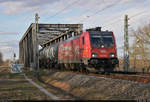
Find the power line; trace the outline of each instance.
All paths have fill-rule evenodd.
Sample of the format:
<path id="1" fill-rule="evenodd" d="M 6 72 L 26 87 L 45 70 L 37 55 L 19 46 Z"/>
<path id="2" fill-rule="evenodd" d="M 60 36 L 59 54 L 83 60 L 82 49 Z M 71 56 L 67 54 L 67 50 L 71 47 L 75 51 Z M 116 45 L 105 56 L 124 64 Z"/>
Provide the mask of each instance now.
<path id="1" fill-rule="evenodd" d="M 144 13 L 146 13 L 147 10 L 143 10 L 143 11 L 136 14 L 130 17 L 131 18 L 137 17 L 138 16 Z"/>
<path id="2" fill-rule="evenodd" d="M 49 17 L 48 17 L 44 19 L 51 18 L 52 18 L 58 15 L 64 11 L 71 6 L 79 2 L 81 0 L 75 0 L 75 1 L 70 4 L 69 4 L 65 7 L 59 11 L 57 12 L 53 15 Z"/>
<path id="3" fill-rule="evenodd" d="M 115 3 L 108 5 L 104 8 L 100 10 L 99 10 L 93 14 L 91 16 L 90 14 L 90 18 L 92 16 L 94 16 L 103 11 L 112 7 L 113 7 L 119 3 L 120 2 L 116 3 Z"/>
<path id="4" fill-rule="evenodd" d="M 115 21 L 105 25 L 103 27 L 109 26 L 113 24 L 117 23 L 123 20 L 123 19 L 120 18 L 120 19 L 115 20 Z"/>
<path id="5" fill-rule="evenodd" d="M 146 13 L 144 12 L 148 10 L 144 10 L 142 12 L 136 13 L 136 14 L 131 16 L 130 18 L 133 18 L 141 14 Z M 145 3 L 148 4 L 150 3 Z M 144 5 L 143 4 L 143 6 L 144 6 Z M 149 12 L 150 11 L 148 11 L 148 12 Z"/>
<path id="6" fill-rule="evenodd" d="M 124 19 L 119 18 L 121 19 L 118 19 L 110 23 L 103 26 L 104 27 L 106 27 L 114 24 L 119 22 L 123 20 Z M 139 16 L 139 15 L 147 12 L 145 12 L 146 10 L 143 11 L 134 15 L 128 18 L 133 18 Z M 115 19 L 116 19 L 116 18 L 115 17 Z"/>
<path id="7" fill-rule="evenodd" d="M 113 7 L 121 2 L 121 0 L 119 0 L 116 4 L 116 2 L 112 4 L 110 4 L 103 8 L 97 11 L 89 16 L 86 17 L 89 18 L 96 15 L 101 12 L 103 12 L 103 11 L 112 7 Z M 81 23 L 83 20 L 80 20 Z"/>
<path id="8" fill-rule="evenodd" d="M 116 2 L 112 4 L 108 5 L 102 9 L 95 12 L 89 16 L 85 16 L 88 18 L 89 18 L 96 15 L 101 12 L 105 10 L 115 6 L 116 5 L 122 1 L 120 0 L 120 1 L 116 3 Z M 62 9 L 58 12 L 51 16 L 50 17 L 51 18 L 52 18 L 58 15 L 62 12 L 65 11 L 69 6 L 70 8 L 70 4 L 71 6 L 79 2 L 79 0 L 77 0 L 68 5 L 64 8 Z M 113 22 L 109 24 L 105 25 L 104 26 L 104 27 L 114 24 L 122 19 L 117 19 L 119 20 L 116 20 Z M 140 14 L 146 12 L 144 11 L 142 12 L 141 12 L 137 14 L 130 17 L 131 18 L 138 16 Z M 81 22 L 85 20 L 84 18 L 84 20 L 80 20 L 79 22 Z M 85 11 L 87 11 L 87 12 L 91 9 Z M 80 16 L 81 17 L 83 14 L 80 15 Z M 115 17 L 115 19 L 116 19 L 116 18 Z M 49 18 L 49 17 L 48 17 L 48 18 Z"/>
<path id="9" fill-rule="evenodd" d="M 138 13 L 129 17 L 129 19 L 139 16 L 139 15 L 147 12 L 144 12 L 148 10 L 144 10 L 144 11 Z M 116 20 L 113 22 L 103 26 L 104 27 L 114 24 L 117 22 L 118 22 L 123 19 L 121 19 L 121 18 L 117 20 Z"/>
<path id="10" fill-rule="evenodd" d="M 90 9 L 85 10 L 82 14 L 79 15 L 79 19 L 83 14 L 84 16 L 84 13 L 94 10 L 90 8 Z M 81 21 L 80 19 L 79 23 Z M 89 17 L 88 15 L 87 17 Z"/>
<path id="11" fill-rule="evenodd" d="M 129 19 L 139 16 L 141 14 L 146 13 L 147 10 L 143 10 L 142 12 L 136 13 L 136 14 L 129 17 Z M 120 22 L 118 21 L 122 19 L 119 19 L 109 24 L 103 26 L 105 27 L 116 23 L 116 22 Z"/>
<path id="12" fill-rule="evenodd" d="M 102 9 L 96 12 L 92 15 L 86 17 L 88 18 L 97 14 L 100 12 L 104 11 L 104 10 L 112 7 L 116 5 L 115 3 L 113 4 L 111 4 L 109 8 L 109 6 Z M 120 18 L 121 19 L 116 20 L 113 22 L 109 24 L 102 26 L 104 27 L 114 24 L 120 21 L 120 20 L 124 20 Z M 133 18 L 141 14 L 145 13 L 146 10 L 143 11 L 132 16 L 129 18 Z M 82 21 L 84 20 L 80 20 L 80 22 Z M 119 1 L 117 4 L 120 3 Z M 116 19 L 115 17 L 114 19 Z"/>

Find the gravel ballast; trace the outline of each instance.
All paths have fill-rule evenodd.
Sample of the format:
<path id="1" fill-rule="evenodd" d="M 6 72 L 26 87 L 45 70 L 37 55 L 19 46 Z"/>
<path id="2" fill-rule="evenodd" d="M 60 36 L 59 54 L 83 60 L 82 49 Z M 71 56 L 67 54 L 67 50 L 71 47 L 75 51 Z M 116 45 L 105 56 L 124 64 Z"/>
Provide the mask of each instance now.
<path id="1" fill-rule="evenodd" d="M 97 100 L 102 99 L 110 100 L 115 99 L 113 100 L 128 99 L 130 100 L 135 99 L 135 100 L 142 99 L 150 99 L 150 84 L 139 83 L 130 81 L 115 79 L 99 77 L 84 75 L 71 73 L 65 72 L 50 72 L 48 76 L 42 76 L 42 80 L 43 80 L 47 83 L 59 88 L 65 91 L 69 92 L 75 96 L 79 97 L 82 99 L 93 99 Z"/>

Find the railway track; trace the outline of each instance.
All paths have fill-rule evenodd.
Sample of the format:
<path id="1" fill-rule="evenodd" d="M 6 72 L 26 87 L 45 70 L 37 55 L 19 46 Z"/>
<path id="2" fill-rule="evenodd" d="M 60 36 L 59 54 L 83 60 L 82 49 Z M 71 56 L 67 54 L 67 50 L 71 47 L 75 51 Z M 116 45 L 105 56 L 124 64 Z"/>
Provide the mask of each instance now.
<path id="1" fill-rule="evenodd" d="M 62 72 L 66 72 L 76 74 L 82 74 L 90 76 L 102 77 L 107 78 L 118 79 L 131 81 L 135 82 L 144 83 L 150 83 L 150 73 L 135 72 L 130 72 L 116 71 L 108 73 L 102 72 L 98 73 L 100 72 L 95 72 L 85 73 L 72 71 L 68 71 L 67 72 L 66 70 Z M 57 70 L 53 70 L 55 69 L 51 70 L 52 71 L 59 71 Z"/>
<path id="2" fill-rule="evenodd" d="M 138 74 L 132 75 L 134 74 L 130 75 L 132 74 L 113 74 L 115 73 L 107 75 L 106 74 L 104 75 L 100 75 L 100 77 L 103 77 L 116 79 L 127 80 L 137 82 L 146 83 L 150 83 L 150 75 Z"/>

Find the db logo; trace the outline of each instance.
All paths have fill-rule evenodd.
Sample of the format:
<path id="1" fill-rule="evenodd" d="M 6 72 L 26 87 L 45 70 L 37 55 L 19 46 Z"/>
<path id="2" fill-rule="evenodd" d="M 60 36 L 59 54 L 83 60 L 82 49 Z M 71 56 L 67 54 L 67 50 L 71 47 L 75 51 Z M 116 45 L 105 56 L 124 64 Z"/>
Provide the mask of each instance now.
<path id="1" fill-rule="evenodd" d="M 107 57 L 107 55 L 100 55 L 100 57 Z"/>
<path id="2" fill-rule="evenodd" d="M 106 53 L 106 50 L 100 50 L 101 53 Z"/>

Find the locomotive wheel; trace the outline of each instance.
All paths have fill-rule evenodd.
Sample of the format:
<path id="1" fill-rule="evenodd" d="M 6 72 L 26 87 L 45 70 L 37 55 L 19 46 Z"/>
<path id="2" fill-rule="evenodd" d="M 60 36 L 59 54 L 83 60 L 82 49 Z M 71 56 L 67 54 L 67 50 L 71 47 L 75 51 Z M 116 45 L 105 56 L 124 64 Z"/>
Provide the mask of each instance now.
<path id="1" fill-rule="evenodd" d="M 76 67 L 76 71 L 78 71 L 79 73 L 80 67 L 80 66 L 77 62 Z"/>
<path id="2" fill-rule="evenodd" d="M 66 64 L 64 64 L 64 69 L 67 70 L 68 69 L 68 65 Z"/>
<path id="3" fill-rule="evenodd" d="M 73 71 L 73 64 L 70 63 L 69 66 L 70 70 Z"/>
<path id="4" fill-rule="evenodd" d="M 86 68 L 88 67 L 85 68 L 85 73 L 88 74 L 89 72 L 90 71 Z"/>
<path id="5" fill-rule="evenodd" d="M 66 67 L 65 65 L 66 70 L 70 71 L 71 70 L 70 65 L 68 62 L 66 65 L 65 63 Z"/>
<path id="6" fill-rule="evenodd" d="M 59 71 L 59 66 L 60 65 L 56 64 L 54 65 L 55 69 L 58 69 Z"/>
<path id="7" fill-rule="evenodd" d="M 73 71 L 74 67 L 74 65 L 73 64 L 69 64 L 70 66 L 71 71 Z"/>
<path id="8" fill-rule="evenodd" d="M 80 64 L 76 64 L 76 69 L 79 73 L 80 71 Z"/>
<path id="9" fill-rule="evenodd" d="M 76 62 L 74 65 L 74 70 L 77 71 L 78 71 L 78 64 Z"/>
<path id="10" fill-rule="evenodd" d="M 104 68 L 104 72 L 110 73 L 114 71 L 114 67 L 112 66 L 108 66 Z"/>
<path id="11" fill-rule="evenodd" d="M 72 64 L 70 64 L 71 69 L 72 71 L 76 71 L 76 64 L 74 63 Z"/>
<path id="12" fill-rule="evenodd" d="M 86 75 L 87 73 L 88 75 L 89 71 L 85 65 L 84 64 L 83 71 Z"/>
<path id="13" fill-rule="evenodd" d="M 64 71 L 64 64 L 62 64 L 64 63 L 60 64 L 60 70 L 63 71 Z"/>
<path id="14" fill-rule="evenodd" d="M 80 64 L 79 67 L 79 72 L 83 72 L 82 68 L 82 64 Z"/>
<path id="15" fill-rule="evenodd" d="M 85 73 L 86 73 L 87 70 L 85 65 L 83 63 L 82 66 L 82 72 Z"/>
<path id="16" fill-rule="evenodd" d="M 82 63 L 80 66 L 80 72 L 82 73 L 86 73 L 87 71 L 86 66 Z"/>

